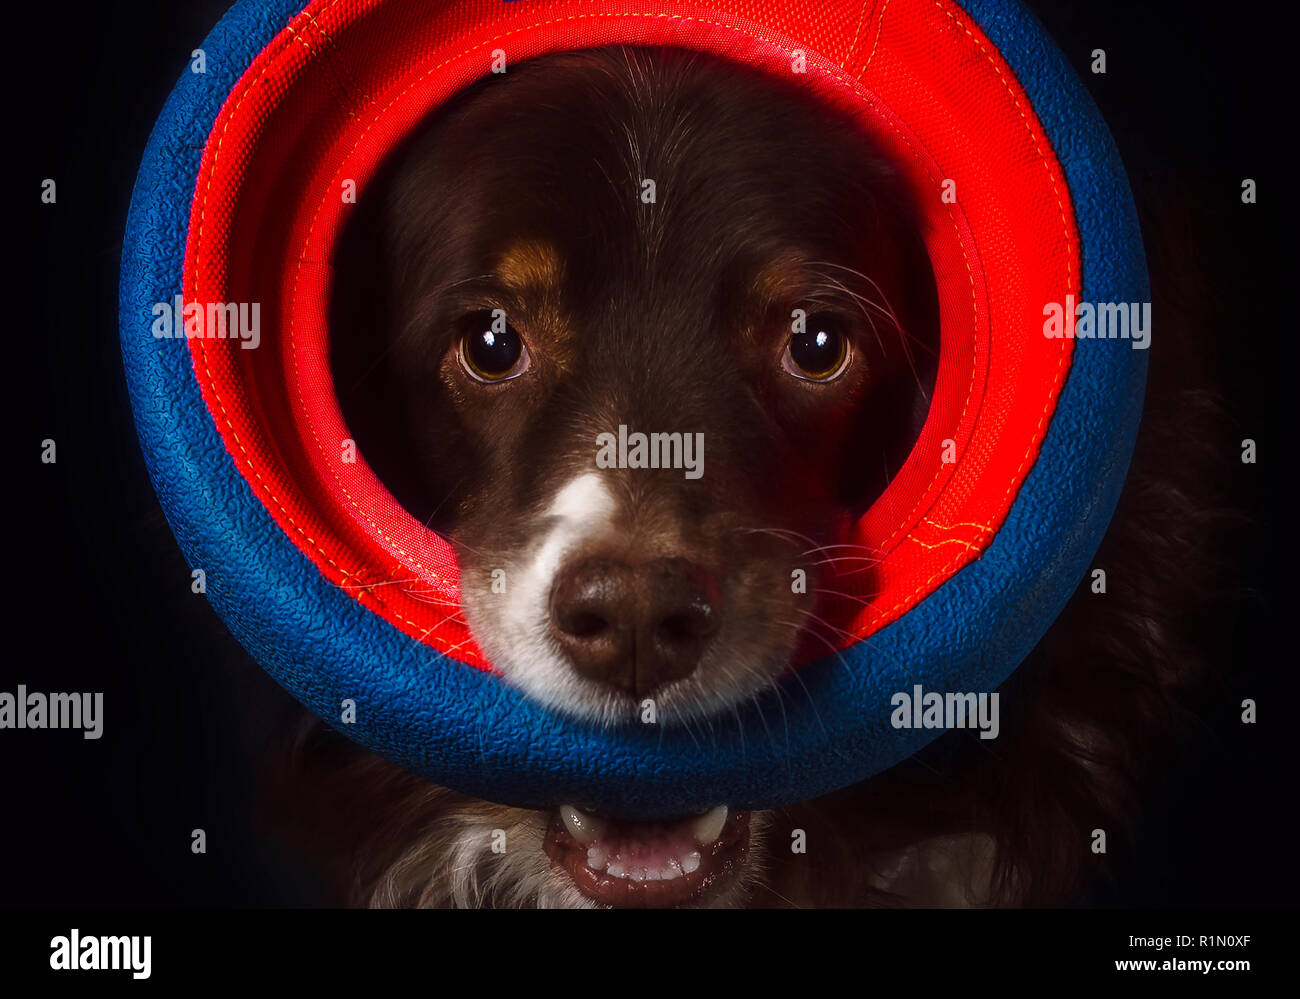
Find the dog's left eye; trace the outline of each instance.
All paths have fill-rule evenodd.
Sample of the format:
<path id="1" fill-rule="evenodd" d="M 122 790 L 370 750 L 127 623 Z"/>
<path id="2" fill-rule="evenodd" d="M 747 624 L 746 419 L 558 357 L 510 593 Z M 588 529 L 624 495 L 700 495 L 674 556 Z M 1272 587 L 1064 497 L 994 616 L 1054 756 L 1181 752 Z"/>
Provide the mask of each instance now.
<path id="1" fill-rule="evenodd" d="M 847 367 L 849 356 L 849 339 L 840 320 L 833 316 L 815 314 L 807 317 L 802 331 L 793 333 L 788 340 L 782 359 L 782 367 L 789 373 L 805 381 L 825 382 L 834 379 Z"/>
<path id="2" fill-rule="evenodd" d="M 527 370 L 529 363 L 528 351 L 517 330 L 498 313 L 483 312 L 467 319 L 461 339 L 459 353 L 462 365 L 470 376 L 481 382 L 501 382 L 517 377 Z"/>

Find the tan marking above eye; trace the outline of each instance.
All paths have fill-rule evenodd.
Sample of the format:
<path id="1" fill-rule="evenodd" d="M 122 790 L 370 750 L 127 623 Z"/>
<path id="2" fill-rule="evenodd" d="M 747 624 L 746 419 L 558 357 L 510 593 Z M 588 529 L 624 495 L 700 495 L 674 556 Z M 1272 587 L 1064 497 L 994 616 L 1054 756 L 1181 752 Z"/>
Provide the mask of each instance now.
<path id="1" fill-rule="evenodd" d="M 523 239 L 509 246 L 498 260 L 496 266 L 497 277 L 503 286 L 516 293 L 524 293 L 530 291 L 553 291 L 561 279 L 564 267 L 563 259 L 555 247 L 546 241 L 537 239 Z"/>
<path id="2" fill-rule="evenodd" d="M 550 240 L 534 237 L 522 237 L 509 244 L 496 258 L 494 275 L 509 322 L 517 327 L 535 361 L 544 360 L 545 366 L 553 370 L 568 370 L 575 361 L 577 348 L 574 328 L 566 308 L 564 289 L 566 262 L 563 254 Z"/>

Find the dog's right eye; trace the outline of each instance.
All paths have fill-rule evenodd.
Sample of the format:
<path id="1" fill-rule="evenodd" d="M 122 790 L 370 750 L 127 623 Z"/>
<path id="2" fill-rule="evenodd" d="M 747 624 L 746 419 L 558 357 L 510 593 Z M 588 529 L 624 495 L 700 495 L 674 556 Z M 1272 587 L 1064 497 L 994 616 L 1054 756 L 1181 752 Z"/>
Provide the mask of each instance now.
<path id="1" fill-rule="evenodd" d="M 525 344 L 515 328 L 506 321 L 503 313 L 499 311 L 477 313 L 465 320 L 459 353 L 462 366 L 470 376 L 481 382 L 502 382 L 522 375 L 529 365 L 529 357 Z"/>
<path id="2" fill-rule="evenodd" d="M 850 357 L 849 340 L 841 322 L 834 316 L 820 313 L 808 317 L 805 329 L 790 336 L 782 360 L 783 369 L 801 380 L 815 382 L 829 382 L 845 370 Z"/>

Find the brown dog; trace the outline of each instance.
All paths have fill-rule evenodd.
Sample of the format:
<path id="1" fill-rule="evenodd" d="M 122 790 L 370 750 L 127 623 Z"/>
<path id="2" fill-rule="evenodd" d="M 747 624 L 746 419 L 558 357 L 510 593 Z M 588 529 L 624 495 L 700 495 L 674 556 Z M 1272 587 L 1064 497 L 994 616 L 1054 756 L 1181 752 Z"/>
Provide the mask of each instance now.
<path id="1" fill-rule="evenodd" d="M 856 127 L 798 88 L 711 57 L 659 49 L 608 49 L 545 57 L 471 89 L 427 123 L 368 190 L 336 261 L 340 284 L 333 310 L 333 365 L 343 410 L 366 458 L 407 509 L 452 539 L 462 566 L 464 612 L 477 641 L 506 679 L 535 699 L 576 717 L 617 725 L 652 696 L 666 725 L 727 712 L 784 673 L 801 636 L 825 624 L 784 585 L 792 555 L 834 548 L 903 461 L 924 419 L 938 346 L 934 287 L 913 215 L 889 168 Z M 1140 776 L 1178 724 L 1177 691 L 1195 670 L 1168 658 L 1178 640 L 1161 615 L 1191 598 L 1166 579 L 1136 589 L 1124 608 L 1076 602 L 1009 686 L 1019 710 L 993 748 L 952 732 L 908 763 L 834 796 L 781 812 L 750 815 L 717 808 L 670 823 L 612 822 L 595 802 L 559 802 L 547 813 L 481 802 L 411 777 L 309 721 L 286 779 L 303 795 L 299 813 L 353 902 L 381 905 L 696 905 L 1027 904 L 1068 900 L 1096 866 L 1085 845 L 1092 827 L 1126 825 Z M 1129 494 L 1106 543 L 1131 580 L 1145 579 L 1171 539 L 1149 529 L 1176 489 Z M 635 434 L 661 449 L 642 463 L 621 460 Z M 508 600 L 492 591 L 494 569 L 511 579 Z M 809 853 L 789 852 L 791 831 L 803 830 Z M 504 855 L 489 849 L 498 828 L 511 846 Z"/>

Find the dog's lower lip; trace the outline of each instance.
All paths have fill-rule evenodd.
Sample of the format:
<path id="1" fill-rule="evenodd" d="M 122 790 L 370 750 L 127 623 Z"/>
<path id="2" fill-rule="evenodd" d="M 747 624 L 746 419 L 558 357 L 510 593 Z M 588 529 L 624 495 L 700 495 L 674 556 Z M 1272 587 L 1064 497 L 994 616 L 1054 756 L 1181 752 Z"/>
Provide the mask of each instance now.
<path id="1" fill-rule="evenodd" d="M 683 905 L 703 898 L 716 886 L 729 880 L 747 860 L 749 841 L 749 814 L 718 808 L 699 816 L 656 822 L 634 822 L 610 819 L 564 806 L 554 812 L 543 844 L 553 864 L 566 872 L 578 890 L 592 900 L 612 907 L 669 907 Z M 706 841 L 716 828 L 710 844 L 701 846 L 699 832 L 704 829 Z M 581 839 L 570 830 L 576 825 Z M 718 829 L 719 815 L 726 816 Z M 566 823 L 565 810 L 570 812 Z"/>

